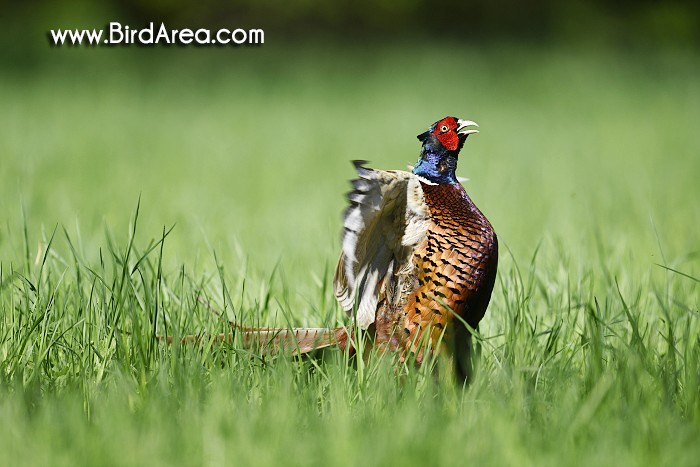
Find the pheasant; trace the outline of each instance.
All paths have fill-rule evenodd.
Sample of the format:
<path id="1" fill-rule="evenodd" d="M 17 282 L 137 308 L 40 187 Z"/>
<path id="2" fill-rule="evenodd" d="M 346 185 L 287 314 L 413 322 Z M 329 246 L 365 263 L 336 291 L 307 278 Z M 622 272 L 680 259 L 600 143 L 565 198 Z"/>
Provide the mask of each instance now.
<path id="1" fill-rule="evenodd" d="M 490 223 L 472 201 L 455 176 L 459 153 L 469 135 L 477 133 L 475 122 L 446 116 L 417 137 L 422 144 L 419 160 L 411 172 L 375 170 L 365 167 L 366 161 L 354 161 L 358 177 L 352 181 L 353 190 L 347 195 L 349 203 L 344 215 L 342 249 L 334 276 L 334 292 L 340 306 L 354 318 L 352 326 L 335 328 L 306 328 L 286 329 L 233 327 L 241 334 L 244 345 L 251 346 L 256 343 L 266 349 L 282 349 L 296 354 L 334 345 L 353 352 L 354 325 L 371 337 L 370 342 L 381 351 L 396 352 L 402 360 L 412 355 L 417 363 L 421 363 L 426 348 L 434 352 L 445 346 L 452 352 L 458 377 L 467 380 L 471 372 L 471 328 L 476 329 L 488 306 L 496 277 L 498 256 L 497 237 Z"/>

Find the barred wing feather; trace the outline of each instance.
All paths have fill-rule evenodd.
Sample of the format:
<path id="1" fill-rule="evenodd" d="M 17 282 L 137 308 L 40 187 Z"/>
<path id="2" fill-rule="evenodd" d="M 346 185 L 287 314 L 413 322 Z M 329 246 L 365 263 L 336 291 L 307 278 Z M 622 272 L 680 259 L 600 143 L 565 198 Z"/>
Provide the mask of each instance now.
<path id="1" fill-rule="evenodd" d="M 425 239 L 428 226 L 429 212 L 425 202 L 419 178 L 409 172 L 375 170 L 364 167 L 364 161 L 354 161 L 359 178 L 352 181 L 353 189 L 348 195 L 349 205 L 345 212 L 342 252 L 335 272 L 334 285 L 335 294 L 342 308 L 350 314 L 357 308 L 357 323 L 364 330 L 374 322 L 377 306 L 380 300 L 385 298 L 391 303 L 397 303 L 403 273 L 412 268 L 412 255 L 416 247 Z"/>

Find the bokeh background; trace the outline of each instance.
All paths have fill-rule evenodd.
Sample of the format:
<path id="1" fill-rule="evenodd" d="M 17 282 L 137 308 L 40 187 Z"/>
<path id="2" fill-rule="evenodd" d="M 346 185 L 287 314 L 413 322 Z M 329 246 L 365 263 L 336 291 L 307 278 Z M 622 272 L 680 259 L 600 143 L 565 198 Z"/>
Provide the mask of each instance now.
<path id="1" fill-rule="evenodd" d="M 543 238 L 566 238 L 573 249 L 596 233 L 655 247 L 654 220 L 663 234 L 698 225 L 698 208 L 685 189 L 695 185 L 698 163 L 700 6 L 692 2 L 521 2 L 507 1 L 434 4 L 428 1 L 318 2 L 154 2 L 27 2 L 5 5 L 2 19 L 0 149 L 2 160 L 0 207 L 12 233 L 20 223 L 22 204 L 33 235 L 58 224 L 94 239 L 107 228 L 123 236 L 140 195 L 144 236 L 157 236 L 164 225 L 178 224 L 170 241 L 175 255 L 206 257 L 212 249 L 237 248 L 264 269 L 282 259 L 319 272 L 336 246 L 346 182 L 352 175 L 348 159 L 367 159 L 379 168 L 403 168 L 418 156 L 417 134 L 434 121 L 448 114 L 479 121 L 483 132 L 469 141 L 459 166 L 460 175 L 470 178 L 467 188 L 498 229 L 504 243 L 526 257 Z M 262 47 L 49 47 L 47 33 L 51 28 L 100 28 L 115 20 L 136 28 L 162 20 L 170 28 L 264 27 L 267 41 Z M 669 235 L 670 246 L 685 247 L 684 236 Z"/>

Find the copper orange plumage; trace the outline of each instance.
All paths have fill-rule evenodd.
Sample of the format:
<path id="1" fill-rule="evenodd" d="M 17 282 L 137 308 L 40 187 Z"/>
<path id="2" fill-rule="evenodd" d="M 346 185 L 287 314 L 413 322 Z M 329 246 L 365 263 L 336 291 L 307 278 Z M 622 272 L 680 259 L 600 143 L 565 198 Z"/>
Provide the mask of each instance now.
<path id="1" fill-rule="evenodd" d="M 378 348 L 399 352 L 403 359 L 412 352 L 420 363 L 425 346 L 434 351 L 440 342 L 445 341 L 453 352 L 456 370 L 460 378 L 467 378 L 471 370 L 471 332 L 464 324 L 476 329 L 488 306 L 496 276 L 498 256 L 497 237 L 490 223 L 472 201 L 456 177 L 457 158 L 468 135 L 476 133 L 474 122 L 447 116 L 418 137 L 423 144 L 419 160 L 412 172 L 372 170 L 364 167 L 364 161 L 356 162 L 358 178 L 353 181 L 354 190 L 348 195 L 350 205 L 345 214 L 343 246 L 334 281 L 336 296 L 342 307 L 350 313 L 356 312 L 356 323 L 373 336 Z"/>

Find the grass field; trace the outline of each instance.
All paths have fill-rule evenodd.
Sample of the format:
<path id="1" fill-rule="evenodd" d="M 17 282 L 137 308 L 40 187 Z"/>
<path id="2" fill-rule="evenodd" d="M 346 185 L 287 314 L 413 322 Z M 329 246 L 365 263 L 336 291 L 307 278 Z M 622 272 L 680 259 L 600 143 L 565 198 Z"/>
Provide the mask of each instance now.
<path id="1" fill-rule="evenodd" d="M 10 465 L 280 465 L 697 465 L 700 454 L 700 161 L 700 61 L 695 51 L 604 51 L 506 46 L 464 49 L 450 44 L 423 44 L 415 47 L 375 49 L 288 46 L 235 51 L 55 50 L 36 71 L 0 72 L 0 332 L 0 464 Z M 201 293 L 230 318 L 251 325 L 336 325 L 343 322 L 329 284 L 339 249 L 340 218 L 354 159 L 367 159 L 377 168 L 401 168 L 416 161 L 419 149 L 415 135 L 446 114 L 479 122 L 482 133 L 468 141 L 457 174 L 471 179 L 464 186 L 495 226 L 501 245 L 498 282 L 481 330 L 482 354 L 475 382 L 466 390 L 454 385 L 447 370 L 433 377 L 428 367 L 406 372 L 380 357 L 354 364 L 333 350 L 310 359 L 264 358 L 238 346 L 166 347 L 153 340 L 154 333 L 224 332 L 228 324 L 196 300 Z"/>

